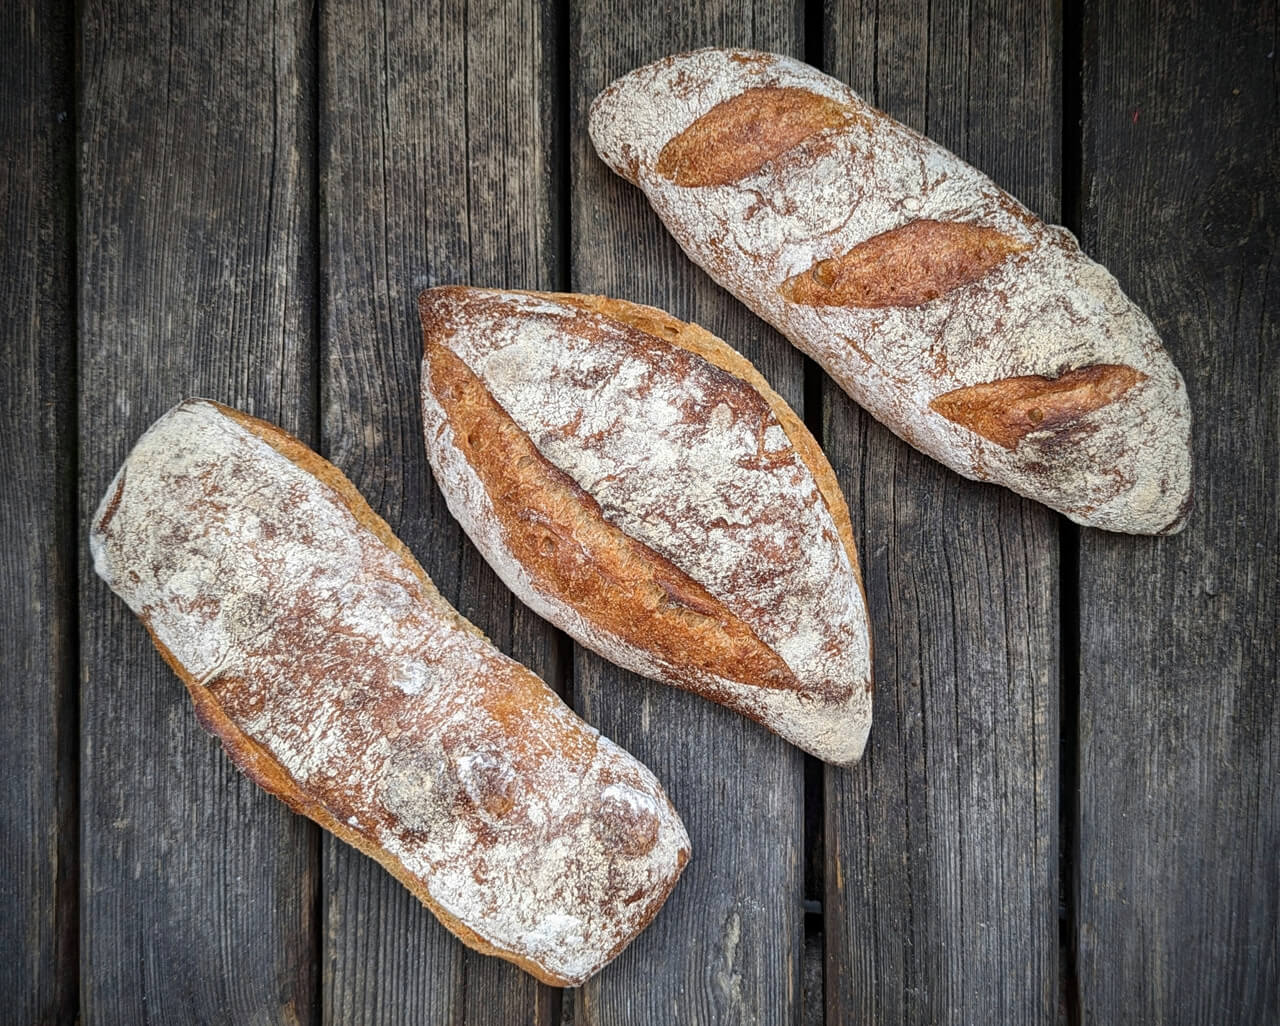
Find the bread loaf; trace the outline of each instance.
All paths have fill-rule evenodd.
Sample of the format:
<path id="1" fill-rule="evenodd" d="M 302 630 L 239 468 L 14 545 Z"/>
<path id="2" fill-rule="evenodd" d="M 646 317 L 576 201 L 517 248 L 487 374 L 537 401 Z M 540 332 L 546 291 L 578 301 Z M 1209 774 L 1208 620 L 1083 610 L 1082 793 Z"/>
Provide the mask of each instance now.
<path id="1" fill-rule="evenodd" d="M 848 512 L 832 471 L 810 433 L 746 360 L 706 331 L 648 307 L 597 297 L 489 291 L 449 286 L 424 292 L 419 301 L 424 330 L 423 409 L 428 457 L 451 510 L 504 582 L 531 607 L 583 644 L 628 669 L 722 702 L 821 758 L 838 763 L 855 761 L 864 747 L 871 717 L 869 629 Z"/>
<path id="2" fill-rule="evenodd" d="M 1190 504 L 1190 414 L 1184 383 L 1149 322 L 1102 267 L 1087 258 L 1067 230 L 1045 224 L 995 184 L 948 151 L 869 106 L 842 83 L 790 58 L 751 51 L 708 49 L 666 58 L 622 77 L 603 91 L 591 107 L 589 129 L 598 153 L 619 174 L 640 187 L 680 245 L 711 276 L 818 362 L 846 392 L 906 441 L 967 477 L 1000 483 L 1055 508 L 1081 524 L 1130 533 L 1167 533 L 1181 529 Z"/>
<path id="3" fill-rule="evenodd" d="M 276 427 L 211 402 L 189 399 L 166 414 L 141 438 L 110 487 L 93 521 L 90 542 L 96 570 L 142 619 L 159 649 L 190 690 L 200 722 L 219 737 L 234 763 L 262 787 L 385 866 L 469 946 L 510 960 L 551 985 L 579 985 L 620 951 L 655 916 L 688 859 L 688 836 L 651 772 L 583 722 L 531 672 L 503 655 L 442 599 L 415 560 L 338 470 Z"/>

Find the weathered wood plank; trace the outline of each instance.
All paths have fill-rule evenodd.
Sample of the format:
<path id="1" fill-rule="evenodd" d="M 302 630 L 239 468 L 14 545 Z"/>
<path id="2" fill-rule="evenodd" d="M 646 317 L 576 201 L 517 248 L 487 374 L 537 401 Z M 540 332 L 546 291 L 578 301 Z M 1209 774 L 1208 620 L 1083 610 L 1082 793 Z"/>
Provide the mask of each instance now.
<path id="1" fill-rule="evenodd" d="M 557 686 L 563 683 L 558 634 L 515 600 L 465 538 L 431 479 L 423 445 L 418 395 L 421 336 L 415 304 L 420 289 L 453 281 L 537 289 L 555 287 L 559 259 L 552 174 L 555 109 L 553 12 L 532 2 L 345 0 L 324 6 L 321 45 L 321 156 L 324 305 L 322 407 L 324 448 L 414 551 L 443 594 L 508 653 Z M 354 850 L 325 837 L 325 1020 L 338 1023 L 546 1023 L 556 993 L 513 966 L 465 949 L 397 882 Z"/>
<path id="2" fill-rule="evenodd" d="M 1227 1023 L 1280 1022 L 1280 704 L 1277 700 L 1280 648 L 1280 521 L 1276 482 L 1280 459 L 1280 366 L 1277 360 L 1280 277 L 1275 266 L 1280 229 L 1280 79 L 1275 1 L 1239 0 L 1217 4 L 1098 3 L 1085 27 L 1085 248 L 1108 265 L 1153 320 L 1186 379 L 1193 410 L 1196 508 L 1184 533 L 1159 541 L 1083 532 L 1080 561 L 1081 631 L 1079 851 L 1077 880 L 1079 989 L 1083 1018 L 1098 1022 Z"/>
<path id="3" fill-rule="evenodd" d="M 827 1022 L 1054 1022 L 1058 1010 L 1058 529 L 1055 515 L 1000 488 L 970 483 L 908 447 L 871 419 L 829 381 L 823 383 L 825 446 L 849 498 L 865 570 L 875 640 L 876 716 L 865 763 L 851 771 L 828 770 L 826 777 Z M 872 2 L 828 7 L 825 67 L 878 106 L 956 151 L 1050 220 L 1060 215 L 1060 29 L 1055 2 L 1000 2 L 966 5 Z"/>
<path id="4" fill-rule="evenodd" d="M 653 924 L 611 965 L 575 996 L 577 1021 L 594 1025 L 646 1022 L 790 1023 L 800 1020 L 803 874 L 803 760 L 800 753 L 761 728 L 701 698 L 627 674 L 579 647 L 575 659 L 575 701 L 582 715 L 652 768 L 664 784 L 690 832 L 694 857 L 669 901 Z M 743 45 L 799 55 L 802 45 L 800 4 L 715 4 L 574 4 L 571 8 L 572 285 L 576 289 L 652 304 L 707 327 L 746 354 L 798 412 L 803 410 L 803 361 L 799 354 L 716 285 L 680 252 L 638 190 L 614 176 L 593 152 L 586 131 L 588 106 L 598 91 L 619 74 L 664 55 L 705 45 Z"/>
<path id="5" fill-rule="evenodd" d="M 72 1022 L 77 1012 L 77 916 L 75 550 L 74 216 L 73 17 L 71 4 L 8 6 L 0 16 L 0 236 L 0 359 L 7 384 L 0 396 L 5 443 L 0 453 L 0 475 L 7 484 L 0 525 L 0 675 L 7 682 L 4 717 L 0 719 L 0 992 L 5 995 L 5 1015 L 24 1023 Z"/>
<path id="6" fill-rule="evenodd" d="M 314 45 L 309 5 L 252 0 L 207 11 L 204 5 L 143 5 L 113 1 L 83 4 L 79 230 L 80 526 L 85 525 L 129 447 L 154 419 L 186 394 L 207 394 L 310 437 L 314 427 L 312 102 Z M 312 915 L 318 855 L 317 830 L 242 777 L 196 721 L 188 696 L 128 609 L 97 579 L 85 554 L 81 577 L 82 911 L 81 980 L 84 1023 L 310 1022 L 315 988 Z"/>

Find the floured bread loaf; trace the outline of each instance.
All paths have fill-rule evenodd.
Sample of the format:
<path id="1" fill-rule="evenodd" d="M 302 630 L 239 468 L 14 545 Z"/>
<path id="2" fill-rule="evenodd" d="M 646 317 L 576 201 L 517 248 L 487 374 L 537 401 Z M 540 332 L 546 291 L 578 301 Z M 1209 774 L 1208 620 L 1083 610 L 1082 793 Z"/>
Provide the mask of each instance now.
<path id="1" fill-rule="evenodd" d="M 1133 533 L 1168 533 L 1181 529 L 1190 505 L 1190 417 L 1185 385 L 1151 325 L 1104 268 L 1085 257 L 1069 231 L 1045 224 L 986 177 L 940 146 L 869 106 L 845 85 L 791 58 L 751 51 L 708 49 L 672 56 L 627 74 L 604 90 L 591 107 L 589 130 L 597 151 L 616 172 L 640 187 L 680 245 L 711 276 L 818 362 L 848 394 L 905 440 L 965 476 L 1005 485 L 1086 525 Z"/>
<path id="2" fill-rule="evenodd" d="M 851 763 L 862 753 L 871 719 L 870 640 L 865 604 L 848 513 L 833 472 L 810 433 L 746 360 L 709 333 L 655 309 L 603 298 L 445 287 L 426 291 L 420 298 L 425 348 L 422 395 L 427 452 L 451 510 L 506 584 L 531 607 L 585 645 L 627 669 L 699 693 L 745 714 L 798 746 L 832 763 Z"/>
<path id="3" fill-rule="evenodd" d="M 96 570 L 142 619 L 162 654 L 189 687 L 201 722 L 221 739 L 231 759 L 259 785 L 384 865 L 469 946 L 508 959 L 552 985 L 579 985 L 618 953 L 657 913 L 689 857 L 688 835 L 651 772 L 582 721 L 533 673 L 503 655 L 442 599 L 415 560 L 337 469 L 278 428 L 207 400 L 188 400 L 167 413 L 142 437 L 117 475 L 94 518 L 90 540 Z"/>

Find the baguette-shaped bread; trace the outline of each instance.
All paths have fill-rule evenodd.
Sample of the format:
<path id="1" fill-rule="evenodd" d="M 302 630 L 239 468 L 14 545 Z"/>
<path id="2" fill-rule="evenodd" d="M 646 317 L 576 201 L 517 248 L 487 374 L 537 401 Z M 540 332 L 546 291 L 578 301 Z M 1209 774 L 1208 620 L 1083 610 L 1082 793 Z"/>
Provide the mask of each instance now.
<path id="1" fill-rule="evenodd" d="M 1190 417 L 1185 385 L 1151 325 L 1104 268 L 1085 257 L 1069 231 L 1045 224 L 986 177 L 942 147 L 869 106 L 845 85 L 791 58 L 750 51 L 708 49 L 670 57 L 627 74 L 604 90 L 591 107 L 589 130 L 597 151 L 613 170 L 641 188 L 674 237 L 698 265 L 816 361 L 859 403 L 906 441 L 965 476 L 999 483 L 1055 508 L 1081 524 L 1130 533 L 1169 533 L 1181 529 L 1190 504 Z"/>
<path id="2" fill-rule="evenodd" d="M 427 452 L 450 509 L 505 583 L 531 607 L 583 644 L 621 666 L 726 704 L 822 759 L 841 764 L 855 761 L 863 750 L 871 718 L 870 642 L 865 602 L 848 513 L 833 472 L 810 433 L 748 361 L 706 331 L 649 307 L 598 297 L 491 291 L 449 286 L 423 292 L 419 303 L 424 328 L 423 405 Z"/>
<path id="3" fill-rule="evenodd" d="M 337 469 L 278 428 L 207 400 L 187 400 L 162 417 L 139 441 L 96 511 L 90 541 L 96 570 L 142 619 L 160 651 L 191 691 L 201 723 L 218 736 L 234 762 L 260 786 L 385 866 L 467 945 L 510 960 L 551 985 L 579 985 L 618 953 L 652 919 L 674 885 L 690 853 L 685 830 L 657 781 L 646 768 L 582 721 L 533 673 L 500 653 L 441 597 L 416 560 Z"/>

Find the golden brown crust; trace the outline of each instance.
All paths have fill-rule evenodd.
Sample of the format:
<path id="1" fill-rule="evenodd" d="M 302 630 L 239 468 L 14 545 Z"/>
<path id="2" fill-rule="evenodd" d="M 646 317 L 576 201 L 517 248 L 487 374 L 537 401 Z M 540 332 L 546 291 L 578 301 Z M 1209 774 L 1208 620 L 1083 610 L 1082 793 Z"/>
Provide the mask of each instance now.
<path id="1" fill-rule="evenodd" d="M 485 954 L 506 958 L 550 986 L 571 986 L 573 982 L 552 975 L 533 962 L 490 944 L 432 900 L 426 889 L 400 861 L 331 814 L 322 803 L 309 796 L 274 757 L 238 728 L 209 690 L 198 683 L 147 626 L 148 631 L 164 659 L 185 684 L 192 697 L 198 720 L 203 728 L 218 737 L 232 762 L 259 787 L 283 801 L 296 813 L 307 817 L 380 864 L 429 909 L 453 933 L 465 944 Z"/>
<path id="2" fill-rule="evenodd" d="M 956 423 L 1007 449 L 1013 449 L 1027 435 L 1036 431 L 1053 431 L 1065 427 L 1086 414 L 1113 402 L 1147 376 L 1131 367 L 1111 364 L 1097 364 L 1068 371 L 1056 378 L 1035 375 L 1012 377 L 953 390 L 934 399 L 929 407 Z"/>
<path id="3" fill-rule="evenodd" d="M 1179 526 L 1191 478 L 1187 391 L 1151 325 L 1106 272 L 1086 258 L 1069 232 L 1046 224 L 962 160 L 871 107 L 845 85 L 789 57 L 753 52 L 709 48 L 659 59 L 612 82 L 591 105 L 589 130 L 597 151 L 613 169 L 641 188 L 684 251 L 716 280 L 817 362 L 860 404 L 902 438 L 966 476 L 1001 483 L 1091 526 L 1137 533 L 1159 533 Z M 687 188 L 659 169 L 668 146 L 698 122 L 761 86 L 808 91 L 854 113 L 847 125 L 826 129 L 743 178 L 708 188 Z M 931 398 L 970 384 L 1030 375 L 1055 375 L 1062 367 L 1103 363 L 1130 366 L 1149 376 L 1145 385 L 1079 421 L 1078 431 L 1032 436 L 1012 450 L 962 428 L 927 406 Z M 1001 233 L 984 247 L 980 235 L 955 221 Z"/>
<path id="4" fill-rule="evenodd" d="M 850 110 L 830 99 L 802 89 L 773 87 L 752 88 L 712 108 L 666 144 L 659 156 L 656 171 L 682 187 L 719 186 L 739 180 L 823 130 L 844 124 L 854 116 Z"/>
<path id="5" fill-rule="evenodd" d="M 165 660 L 186 685 L 192 697 L 200 723 L 219 738 L 233 763 L 260 787 L 284 801 L 294 811 L 307 817 L 382 865 L 464 943 L 482 953 L 506 958 L 551 986 L 570 986 L 573 982 L 552 975 L 529 960 L 487 942 L 433 900 L 425 887 L 400 861 L 330 814 L 323 805 L 305 793 L 276 759 L 236 726 L 210 691 L 195 680 L 146 625 L 149 633 Z M 422 580 L 433 596 L 439 596 L 434 584 L 407 548 L 340 470 L 290 434 L 272 424 L 216 402 L 217 409 L 332 488 L 358 521 L 400 556 L 406 567 Z M 478 635 L 479 630 L 440 600 L 460 626 Z"/>
<path id="6" fill-rule="evenodd" d="M 239 727 L 210 681 L 197 679 L 158 636 L 148 615 L 140 617 L 162 657 L 189 689 L 200 725 L 218 737 L 232 762 L 256 784 L 383 866 L 441 920 L 463 943 L 485 954 L 503 957 L 551 986 L 577 986 L 582 980 L 563 977 L 512 950 L 490 943 L 433 899 L 422 878 L 403 864 L 397 857 L 336 816 L 326 805 L 324 798 L 303 788 L 278 758 Z M 482 638 L 483 634 L 440 597 L 432 582 L 410 552 L 340 470 L 281 428 L 215 402 L 205 401 L 329 487 L 359 523 L 388 547 L 421 582 L 436 612 L 467 633 Z M 558 701 L 532 672 L 495 653 L 493 670 L 504 675 L 503 684 L 476 696 L 476 700 L 514 737 L 527 730 L 528 721 L 540 715 L 539 704 Z M 614 946 L 607 956 L 612 959 L 654 917 L 680 876 L 678 870 L 645 897 L 652 901 L 640 926 Z M 121 485 L 95 527 L 104 534 L 124 492 Z M 235 678 L 226 674 L 217 675 L 218 693 L 236 694 Z M 590 752 L 566 747 L 561 754 L 571 761 L 591 760 Z M 678 851 L 679 868 L 688 862 L 687 849 Z M 600 741 L 591 730 L 592 745 Z"/>
<path id="7" fill-rule="evenodd" d="M 785 663 L 718 599 L 664 557 L 606 521 L 597 503 L 566 475 L 550 464 L 493 398 L 479 378 L 449 348 L 428 340 L 426 355 L 431 388 L 452 424 L 457 445 L 482 482 L 500 519 L 522 528 L 508 532 L 508 544 L 536 587 L 570 603 L 592 622 L 634 645 L 648 647 L 670 666 L 692 665 L 696 670 L 760 687 L 793 688 L 799 685 Z"/>
<path id="8" fill-rule="evenodd" d="M 1031 246 L 995 229 L 971 223 L 921 219 L 872 237 L 839 256 L 817 262 L 809 270 L 789 278 L 779 289 L 785 298 L 798 304 L 873 308 L 920 305 L 981 279 L 1010 255 L 1027 250 Z"/>
<path id="9" fill-rule="evenodd" d="M 848 507 L 837 477 L 819 444 L 790 406 L 769 384 L 752 363 L 722 340 L 696 323 L 682 321 L 658 308 L 602 296 L 577 294 L 555 294 L 560 300 L 605 314 L 694 353 L 752 387 L 764 400 L 785 431 L 792 445 L 810 472 L 835 524 L 866 607 L 867 598 Z M 868 690 L 874 691 L 874 678 L 868 669 Z M 874 666 L 873 651 L 869 654 L 868 667 Z M 874 647 L 874 639 L 868 634 L 868 645 Z"/>
<path id="10" fill-rule="evenodd" d="M 502 579 L 540 614 L 619 665 L 727 705 L 829 762 L 846 764 L 860 756 L 870 721 L 870 655 L 863 589 L 848 511 L 831 468 L 799 419 L 746 360 L 710 333 L 649 307 L 594 296 L 441 287 L 420 296 L 425 346 L 423 410 L 428 455 L 451 509 Z M 741 619 L 790 671 L 791 686 L 740 686 L 747 675 L 736 658 L 714 674 L 697 672 L 690 645 L 670 667 L 654 652 L 654 631 L 624 633 L 635 600 L 620 601 L 612 587 L 585 600 L 570 587 L 539 587 L 536 550 L 546 525 L 526 523 L 477 460 L 476 440 L 518 460 L 517 448 L 490 428 L 471 438 L 446 407 L 457 405 L 433 372 L 436 345 L 453 353 L 474 374 L 532 449 L 581 488 L 545 512 L 559 525 L 576 525 L 586 509 L 644 545 L 646 562 L 660 554 Z M 693 640 L 727 652 L 718 622 Z"/>

